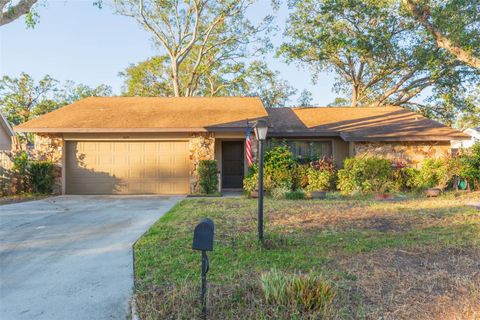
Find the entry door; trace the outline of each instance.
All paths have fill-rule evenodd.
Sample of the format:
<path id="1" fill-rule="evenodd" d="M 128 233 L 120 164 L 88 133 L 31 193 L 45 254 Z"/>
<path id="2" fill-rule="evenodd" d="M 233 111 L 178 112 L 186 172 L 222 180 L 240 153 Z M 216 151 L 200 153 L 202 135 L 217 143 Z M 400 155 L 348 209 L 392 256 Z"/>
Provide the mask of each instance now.
<path id="1" fill-rule="evenodd" d="M 244 145 L 243 141 L 222 141 L 222 188 L 242 188 L 243 183 L 244 165 Z"/>

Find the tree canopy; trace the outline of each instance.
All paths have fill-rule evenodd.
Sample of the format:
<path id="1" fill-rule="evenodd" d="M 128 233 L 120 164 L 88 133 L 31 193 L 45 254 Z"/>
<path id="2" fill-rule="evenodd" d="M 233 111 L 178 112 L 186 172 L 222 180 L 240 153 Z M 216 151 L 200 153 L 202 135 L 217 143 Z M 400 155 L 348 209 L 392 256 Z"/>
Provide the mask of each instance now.
<path id="1" fill-rule="evenodd" d="M 351 106 L 364 106 L 401 105 L 420 110 L 430 109 L 430 103 L 455 99 L 465 99 L 466 88 L 479 81 L 479 71 L 464 64 L 447 51 L 439 47 L 433 38 L 425 37 L 425 28 L 408 13 L 400 1 L 384 0 L 291 0 L 289 4 L 293 10 L 289 18 L 285 33 L 288 37 L 278 52 L 290 62 L 295 62 L 312 70 L 314 79 L 318 71 L 329 71 L 336 75 L 335 90 L 344 97 L 348 96 Z M 419 101 L 418 97 L 428 92 L 431 94 L 423 101 Z M 459 109 L 463 105 L 455 104 Z"/>
<path id="2" fill-rule="evenodd" d="M 228 79 L 234 79 L 242 66 L 240 62 L 244 58 L 249 57 L 269 47 L 265 33 L 271 26 L 272 17 L 267 15 L 260 23 L 254 24 L 246 17 L 246 11 L 256 1 L 252 0 L 167 0 L 163 1 L 143 0 L 114 0 L 116 10 L 121 14 L 133 18 L 151 34 L 156 43 L 162 51 L 160 60 L 151 61 L 164 71 L 168 73 L 164 75 L 165 84 L 169 83 L 173 96 L 193 96 L 205 91 L 205 87 L 210 86 L 210 92 L 219 91 L 228 85 Z"/>
<path id="3" fill-rule="evenodd" d="M 17 125 L 36 117 L 52 111 L 60 107 L 86 97 L 91 96 L 102 96 L 111 95 L 111 87 L 103 85 L 93 88 L 82 84 L 76 85 L 73 81 L 68 81 L 62 86 L 60 82 L 47 75 L 38 81 L 35 81 L 30 75 L 23 73 L 17 78 L 5 76 L 0 79 L 0 109 L 12 124 Z"/>
<path id="4" fill-rule="evenodd" d="M 284 106 L 290 98 L 296 91 L 289 83 L 281 78 L 279 72 L 271 70 L 264 61 L 257 60 L 250 63 L 241 62 L 237 63 L 235 69 L 231 69 L 227 71 L 218 70 L 214 75 L 204 75 L 201 82 L 198 83 L 196 93 L 201 96 L 233 96 L 237 95 L 254 96 L 259 96 L 266 107 L 273 107 Z M 130 66 L 120 73 L 124 80 L 123 95 L 128 96 L 175 96 L 168 77 L 169 73 L 168 68 L 168 57 L 164 56 L 157 56 Z M 189 73 L 188 69 L 189 65 L 184 64 L 180 75 Z M 182 85 L 184 81 L 188 81 L 188 77 L 181 76 L 179 80 Z"/>

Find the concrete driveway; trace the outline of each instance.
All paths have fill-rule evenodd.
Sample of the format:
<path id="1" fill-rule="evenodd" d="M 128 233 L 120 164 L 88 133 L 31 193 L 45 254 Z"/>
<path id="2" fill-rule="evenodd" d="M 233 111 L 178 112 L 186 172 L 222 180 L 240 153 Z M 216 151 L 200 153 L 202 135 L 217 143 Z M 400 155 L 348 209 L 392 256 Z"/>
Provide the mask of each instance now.
<path id="1" fill-rule="evenodd" d="M 0 319 L 10 320 L 21 319 L 71 319 L 125 319 L 128 313 L 128 301 L 132 292 L 133 280 L 132 253 L 131 246 L 152 224 L 183 197 L 135 196 L 60 196 L 36 201 L 0 206 Z"/>

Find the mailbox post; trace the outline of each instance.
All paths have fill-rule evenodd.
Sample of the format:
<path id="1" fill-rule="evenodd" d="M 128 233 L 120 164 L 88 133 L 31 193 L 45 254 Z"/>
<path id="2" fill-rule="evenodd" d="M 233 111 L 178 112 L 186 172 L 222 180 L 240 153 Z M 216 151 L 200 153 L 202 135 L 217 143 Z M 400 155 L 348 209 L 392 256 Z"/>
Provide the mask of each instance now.
<path id="1" fill-rule="evenodd" d="M 211 219 L 205 218 L 196 226 L 194 230 L 193 242 L 192 249 L 202 251 L 201 263 L 202 283 L 201 290 L 202 312 L 204 318 L 206 318 L 206 275 L 209 269 L 209 265 L 208 258 L 206 251 L 213 251 L 214 228 L 214 224 Z"/>

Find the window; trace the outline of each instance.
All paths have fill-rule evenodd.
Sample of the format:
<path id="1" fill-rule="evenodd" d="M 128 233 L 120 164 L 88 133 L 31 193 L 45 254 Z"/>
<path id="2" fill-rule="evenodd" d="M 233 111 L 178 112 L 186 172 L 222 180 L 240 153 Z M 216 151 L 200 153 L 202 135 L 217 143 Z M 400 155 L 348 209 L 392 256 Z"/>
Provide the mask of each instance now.
<path id="1" fill-rule="evenodd" d="M 332 141 L 322 141 L 300 140 L 290 140 L 286 142 L 290 148 L 294 156 L 299 159 L 318 159 L 324 157 L 332 157 Z"/>

